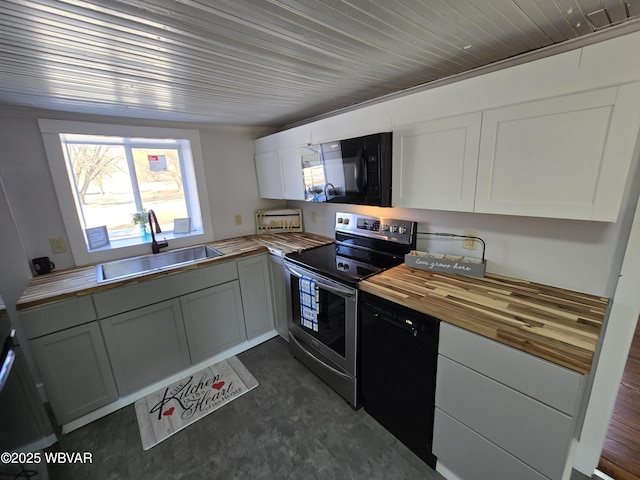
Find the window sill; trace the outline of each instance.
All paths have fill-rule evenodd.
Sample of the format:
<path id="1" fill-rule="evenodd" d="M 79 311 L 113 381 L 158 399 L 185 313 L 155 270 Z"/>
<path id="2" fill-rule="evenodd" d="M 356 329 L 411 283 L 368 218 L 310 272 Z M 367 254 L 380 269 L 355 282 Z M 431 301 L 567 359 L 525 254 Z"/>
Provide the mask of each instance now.
<path id="1" fill-rule="evenodd" d="M 99 252 L 112 251 L 145 245 L 151 245 L 151 239 L 143 241 L 141 237 L 128 237 L 130 238 L 117 239 L 111 240 L 109 245 L 102 247 L 91 249 L 87 249 L 89 254 Z M 175 234 L 172 232 L 162 232 L 155 235 L 156 241 L 160 242 L 166 239 L 167 241 L 181 239 L 187 239 L 191 237 L 199 238 L 205 233 L 201 230 L 196 230 L 186 234 Z"/>

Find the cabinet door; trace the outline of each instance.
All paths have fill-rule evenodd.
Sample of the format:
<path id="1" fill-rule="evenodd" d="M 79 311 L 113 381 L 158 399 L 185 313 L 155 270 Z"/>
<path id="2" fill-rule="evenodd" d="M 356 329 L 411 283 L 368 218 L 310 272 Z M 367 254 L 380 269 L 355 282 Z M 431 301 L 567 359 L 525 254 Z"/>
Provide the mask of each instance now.
<path id="1" fill-rule="evenodd" d="M 100 320 L 100 325 L 102 329 L 118 389 L 121 395 L 126 395 L 167 377 L 189 366 L 190 361 L 179 300 L 173 299 Z"/>
<path id="2" fill-rule="evenodd" d="M 640 112 L 640 92 L 639 83 L 537 101 L 486 111 L 483 115 L 475 208 L 476 212 L 607 221 L 616 221 L 629 170 L 638 133 L 638 116 Z"/>
<path id="3" fill-rule="evenodd" d="M 30 341 L 30 345 L 57 421 L 62 425 L 118 399 L 118 395 L 98 322 L 89 323 L 47 335 Z"/>
<path id="4" fill-rule="evenodd" d="M 300 146 L 296 146 L 279 150 L 280 164 L 282 179 L 282 198 L 289 200 L 305 200 L 305 196 L 302 165 L 302 156 Z"/>
<path id="5" fill-rule="evenodd" d="M 476 178 L 482 113 L 474 113 L 454 117 L 430 121 L 399 128 L 394 131 L 393 148 L 393 206 L 472 212 L 474 207 Z"/>
<path id="6" fill-rule="evenodd" d="M 269 255 L 271 280 L 274 304 L 275 323 L 277 331 L 281 337 L 288 341 L 288 320 L 291 315 L 291 308 L 286 281 L 286 272 L 284 266 L 283 258 L 276 255 Z"/>
<path id="7" fill-rule="evenodd" d="M 280 162 L 277 150 L 276 151 L 261 153 L 255 155 L 255 162 L 259 192 L 260 198 L 283 199 L 282 188 L 282 179 L 280 169 Z"/>
<path id="8" fill-rule="evenodd" d="M 244 314 L 247 338 L 251 339 L 274 328 L 273 302 L 271 292 L 271 286 L 267 254 L 242 259 L 237 262 Z"/>
<path id="9" fill-rule="evenodd" d="M 238 281 L 233 281 L 224 284 L 209 288 L 181 297 L 180 301 L 184 317 L 184 321 L 192 363 L 196 363 L 207 359 L 218 353 L 239 343 L 246 339 L 242 309 L 242 303 Z"/>

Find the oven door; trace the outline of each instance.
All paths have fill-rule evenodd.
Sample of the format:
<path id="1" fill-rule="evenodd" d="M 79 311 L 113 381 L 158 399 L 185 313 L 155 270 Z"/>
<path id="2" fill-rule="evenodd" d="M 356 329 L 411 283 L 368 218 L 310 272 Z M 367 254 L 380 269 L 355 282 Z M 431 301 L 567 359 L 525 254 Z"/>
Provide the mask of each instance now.
<path id="1" fill-rule="evenodd" d="M 290 349 L 299 360 L 331 386 L 354 406 L 358 403 L 356 391 L 356 367 L 357 289 L 334 281 L 285 261 L 289 290 L 291 294 L 292 314 L 289 325 L 289 333 Z M 303 277 L 314 280 L 317 291 L 315 295 L 318 307 L 316 316 L 317 324 L 311 325 L 307 322 L 303 322 L 301 305 L 300 282 Z"/>

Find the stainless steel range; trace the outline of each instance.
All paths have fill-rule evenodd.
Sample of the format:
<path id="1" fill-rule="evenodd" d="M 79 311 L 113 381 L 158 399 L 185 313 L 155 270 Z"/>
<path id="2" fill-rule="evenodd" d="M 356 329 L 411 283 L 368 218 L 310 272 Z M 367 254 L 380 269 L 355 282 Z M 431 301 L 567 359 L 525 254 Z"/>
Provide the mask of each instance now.
<path id="1" fill-rule="evenodd" d="M 406 253 L 415 248 L 417 227 L 415 222 L 347 213 L 337 213 L 335 221 L 335 243 L 313 248 L 302 252 L 287 254 L 284 263 L 289 274 L 288 280 L 292 301 L 292 316 L 289 322 L 289 343 L 292 354 L 343 397 L 354 407 L 359 407 L 359 397 L 357 377 L 358 313 L 358 283 L 365 278 L 402 263 Z"/>

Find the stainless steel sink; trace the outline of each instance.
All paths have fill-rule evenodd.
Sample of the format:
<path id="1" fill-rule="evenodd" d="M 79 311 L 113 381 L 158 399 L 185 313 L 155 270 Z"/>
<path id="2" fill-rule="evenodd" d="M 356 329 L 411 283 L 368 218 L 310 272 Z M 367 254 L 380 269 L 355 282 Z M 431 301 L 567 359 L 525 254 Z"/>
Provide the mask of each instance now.
<path id="1" fill-rule="evenodd" d="M 199 245 L 160 253 L 141 256 L 99 264 L 97 267 L 97 282 L 100 283 L 144 275 L 152 272 L 171 269 L 180 266 L 196 262 L 202 260 L 222 256 L 223 254 L 214 248 L 204 245 Z"/>

